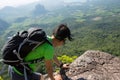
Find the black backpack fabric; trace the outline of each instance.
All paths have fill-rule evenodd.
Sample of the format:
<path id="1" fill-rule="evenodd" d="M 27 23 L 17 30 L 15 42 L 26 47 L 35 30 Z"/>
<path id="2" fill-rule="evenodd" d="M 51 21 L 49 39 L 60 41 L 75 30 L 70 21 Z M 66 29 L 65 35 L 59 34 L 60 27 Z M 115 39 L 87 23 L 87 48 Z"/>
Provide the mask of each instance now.
<path id="1" fill-rule="evenodd" d="M 19 32 L 10 39 L 4 46 L 2 50 L 2 53 L 3 63 L 14 66 L 15 65 L 17 65 L 25 61 L 23 61 L 24 59 L 27 55 L 29 53 L 37 47 L 46 42 L 47 42 L 52 45 L 47 39 L 45 31 L 41 30 L 43 29 L 37 28 L 32 28 L 27 31 Z"/>

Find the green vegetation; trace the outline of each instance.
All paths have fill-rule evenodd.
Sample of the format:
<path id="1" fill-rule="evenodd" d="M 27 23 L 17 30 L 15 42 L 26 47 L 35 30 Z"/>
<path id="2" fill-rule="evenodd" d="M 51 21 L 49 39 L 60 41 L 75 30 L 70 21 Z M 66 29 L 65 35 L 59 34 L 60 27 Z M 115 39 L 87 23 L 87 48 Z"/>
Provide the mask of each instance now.
<path id="1" fill-rule="evenodd" d="M 3 79 L 0 75 L 0 80 L 4 80 Z"/>
<path id="2" fill-rule="evenodd" d="M 65 55 L 63 55 L 60 57 L 57 58 L 64 63 L 71 63 L 78 57 L 76 56 L 70 56 L 72 57 Z"/>

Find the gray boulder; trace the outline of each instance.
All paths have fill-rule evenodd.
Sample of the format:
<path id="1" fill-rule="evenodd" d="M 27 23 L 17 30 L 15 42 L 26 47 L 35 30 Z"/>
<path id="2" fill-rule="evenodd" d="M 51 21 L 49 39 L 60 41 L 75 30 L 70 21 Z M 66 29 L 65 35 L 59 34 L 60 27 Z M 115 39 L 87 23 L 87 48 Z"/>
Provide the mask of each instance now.
<path id="1" fill-rule="evenodd" d="M 87 51 L 82 55 L 76 59 L 73 63 L 70 64 L 70 68 L 68 72 L 66 74 L 73 80 L 120 80 L 120 58 L 119 58 L 107 53 L 98 51 L 89 50 Z"/>

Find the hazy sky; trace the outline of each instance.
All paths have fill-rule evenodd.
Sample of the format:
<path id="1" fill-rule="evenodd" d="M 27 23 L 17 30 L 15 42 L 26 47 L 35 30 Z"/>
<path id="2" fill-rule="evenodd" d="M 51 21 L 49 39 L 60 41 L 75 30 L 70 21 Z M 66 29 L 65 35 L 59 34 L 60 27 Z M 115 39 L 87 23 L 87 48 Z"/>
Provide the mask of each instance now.
<path id="1" fill-rule="evenodd" d="M 5 6 L 18 6 L 30 3 L 37 1 L 41 1 L 44 2 L 44 5 L 46 1 L 46 3 L 50 2 L 50 3 L 55 1 L 56 2 L 63 1 L 67 2 L 78 1 L 86 1 L 84 0 L 0 0 L 0 8 L 3 8 Z"/>
<path id="2" fill-rule="evenodd" d="M 17 6 L 26 4 L 31 3 L 36 1 L 40 1 L 38 0 L 0 0 L 0 8 L 4 7 L 5 6 Z"/>

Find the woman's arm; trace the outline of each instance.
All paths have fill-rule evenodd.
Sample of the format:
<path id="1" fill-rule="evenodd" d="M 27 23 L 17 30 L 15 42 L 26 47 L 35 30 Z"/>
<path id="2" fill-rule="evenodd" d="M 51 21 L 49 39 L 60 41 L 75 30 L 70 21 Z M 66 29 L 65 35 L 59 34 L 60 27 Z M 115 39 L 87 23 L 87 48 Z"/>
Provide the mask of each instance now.
<path id="1" fill-rule="evenodd" d="M 54 59 L 53 60 L 55 64 L 59 67 L 62 65 L 62 64 L 63 63 L 58 60 L 56 55 L 54 55 Z"/>
<path id="2" fill-rule="evenodd" d="M 55 80 L 53 74 L 52 61 L 53 60 L 45 60 L 45 64 L 48 75 L 49 76 L 51 80 Z"/>

